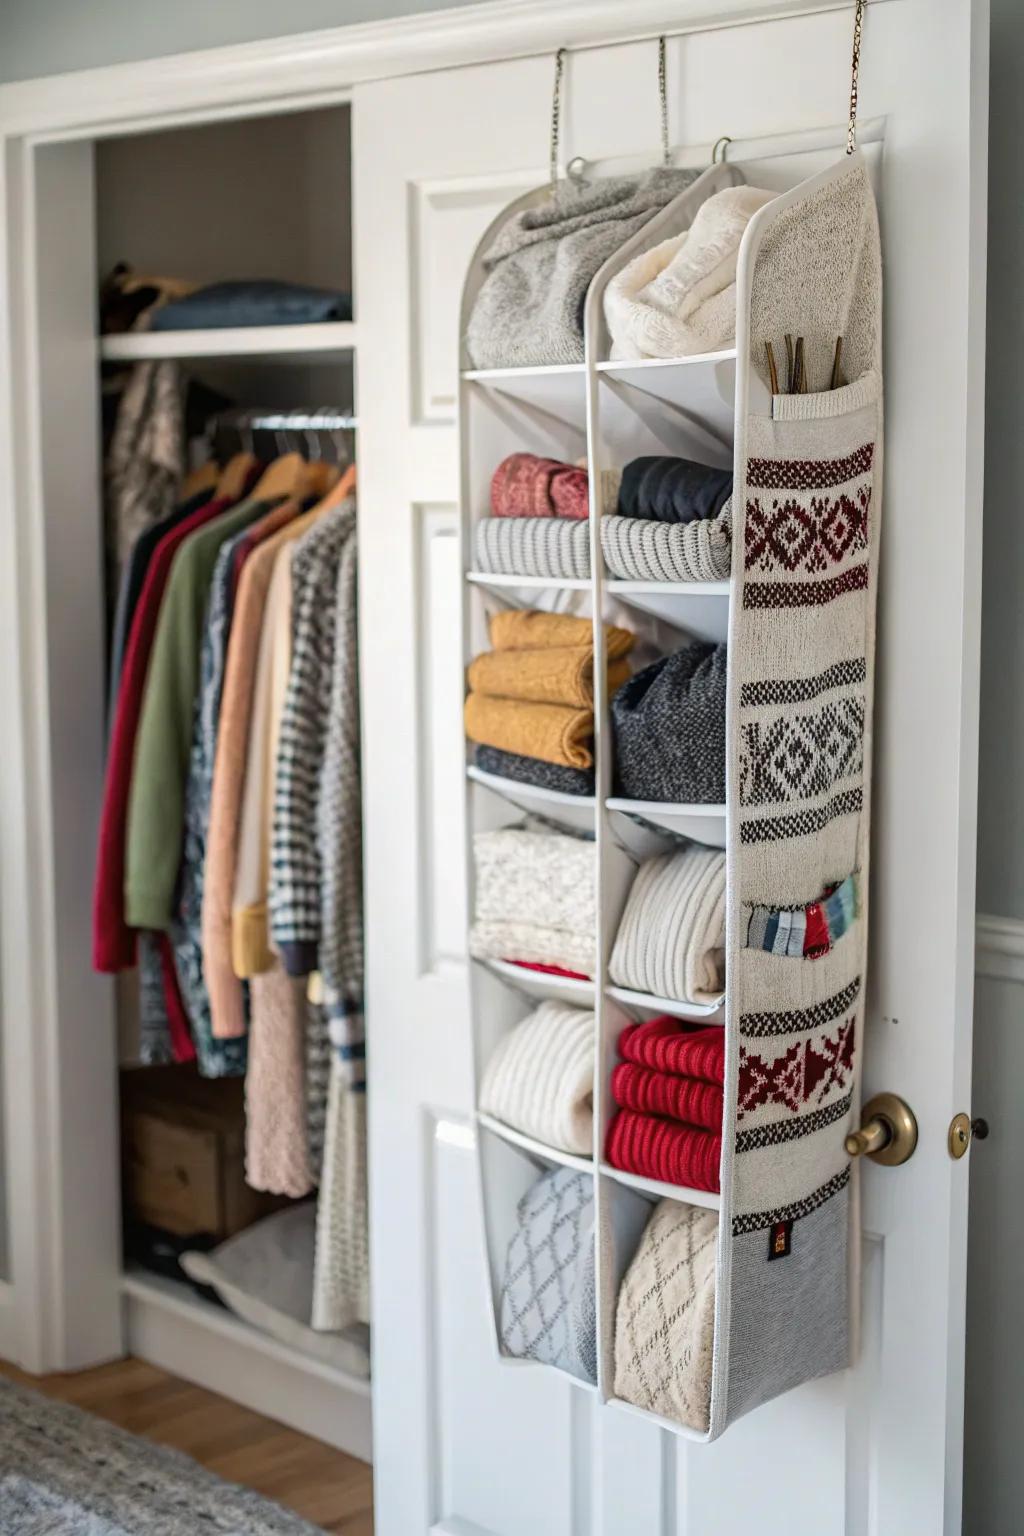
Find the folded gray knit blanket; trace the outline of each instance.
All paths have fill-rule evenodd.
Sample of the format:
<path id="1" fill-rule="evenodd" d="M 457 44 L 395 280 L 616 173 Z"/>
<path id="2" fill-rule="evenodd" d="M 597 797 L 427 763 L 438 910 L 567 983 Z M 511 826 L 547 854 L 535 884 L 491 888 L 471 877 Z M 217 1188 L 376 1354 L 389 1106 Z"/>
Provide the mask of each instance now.
<path id="1" fill-rule="evenodd" d="M 695 180 L 697 171 L 658 167 L 640 174 L 599 180 L 581 188 L 570 182 L 560 182 L 547 202 L 518 211 L 505 222 L 483 259 L 486 275 L 469 318 L 466 337 L 469 356 L 477 369 L 583 362 L 583 302 L 593 276 L 606 259 L 647 222 L 650 217 Z"/>
<path id="2" fill-rule="evenodd" d="M 509 1245 L 500 1308 L 500 1336 L 504 1353 L 556 1365 L 584 1382 L 597 1383 L 597 1370 L 593 1179 L 589 1175 L 559 1167 L 543 1174 L 521 1199 L 517 1211 L 518 1227 Z"/>
<path id="3" fill-rule="evenodd" d="M 695 581 L 728 580 L 731 568 L 731 500 L 716 519 L 672 524 L 641 518 L 606 515 L 601 520 L 602 546 L 607 570 L 615 577 L 633 580 Z M 523 575 L 561 579 L 590 579 L 590 524 L 553 517 L 481 518 L 475 529 L 475 569 L 494 574 Z"/>

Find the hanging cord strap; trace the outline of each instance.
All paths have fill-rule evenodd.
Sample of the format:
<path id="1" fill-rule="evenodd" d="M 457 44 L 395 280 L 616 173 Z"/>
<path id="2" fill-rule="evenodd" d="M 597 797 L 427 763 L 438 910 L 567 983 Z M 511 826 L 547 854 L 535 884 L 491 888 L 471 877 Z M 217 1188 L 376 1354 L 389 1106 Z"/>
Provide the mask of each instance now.
<path id="1" fill-rule="evenodd" d="M 853 154 L 856 149 L 856 128 L 858 104 L 859 77 L 863 23 L 866 0 L 855 0 L 855 10 L 852 57 L 850 101 L 847 144 L 847 155 Z"/>
<path id="2" fill-rule="evenodd" d="M 550 149 L 550 179 L 552 194 L 556 191 L 558 179 L 558 157 L 560 133 L 562 83 L 565 57 L 567 51 L 563 46 L 556 51 L 552 106 Z"/>
<path id="3" fill-rule="evenodd" d="M 671 162 L 669 143 L 666 56 L 666 37 L 660 36 L 658 42 L 658 81 L 660 105 L 660 118 L 662 153 L 662 165 L 669 166 Z"/>

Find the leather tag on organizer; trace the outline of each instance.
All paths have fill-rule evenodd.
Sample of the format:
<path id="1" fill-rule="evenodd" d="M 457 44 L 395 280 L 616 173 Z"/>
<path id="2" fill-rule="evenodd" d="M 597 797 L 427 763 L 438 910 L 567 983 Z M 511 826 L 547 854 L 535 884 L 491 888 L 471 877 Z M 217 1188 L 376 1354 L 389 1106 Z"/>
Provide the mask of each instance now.
<path id="1" fill-rule="evenodd" d="M 791 1251 L 793 1219 L 779 1221 L 773 1224 L 769 1230 L 769 1246 L 768 1257 L 769 1261 L 788 1257 Z"/>

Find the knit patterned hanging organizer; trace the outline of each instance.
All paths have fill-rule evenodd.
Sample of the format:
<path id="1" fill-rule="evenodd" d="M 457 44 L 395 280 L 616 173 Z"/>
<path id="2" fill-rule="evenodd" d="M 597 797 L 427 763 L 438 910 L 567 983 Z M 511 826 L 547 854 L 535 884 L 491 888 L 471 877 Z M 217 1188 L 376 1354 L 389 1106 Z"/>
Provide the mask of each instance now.
<path id="1" fill-rule="evenodd" d="M 567 825 L 595 827 L 597 841 L 598 968 L 590 1000 L 554 986 L 548 994 L 596 1011 L 594 1159 L 553 1154 L 482 1115 L 478 1127 L 483 1218 L 496 1314 L 502 1264 L 516 1229 L 516 1205 L 548 1165 L 566 1168 L 566 1198 L 580 1199 L 567 1170 L 593 1174 L 598 1395 L 619 1411 L 613 1388 L 616 1305 L 622 1278 L 658 1194 L 718 1211 L 709 1427 L 705 1433 L 629 1405 L 629 1409 L 694 1440 L 713 1440 L 738 1416 L 793 1386 L 847 1366 L 853 1356 L 859 1285 L 857 1171 L 843 1145 L 858 1116 L 865 978 L 874 622 L 881 479 L 881 267 L 876 208 L 866 161 L 858 151 L 774 199 L 753 216 L 741 244 L 737 276 L 732 570 L 728 626 L 726 865 L 725 1107 L 719 1200 L 647 1182 L 646 1204 L 603 1161 L 611 1104 L 608 1083 L 628 1005 L 609 983 L 608 962 L 632 872 L 606 809 L 613 781 L 602 614 L 615 591 L 598 557 L 589 577 L 550 584 L 588 590 L 594 615 L 596 790 L 593 812 L 558 807 Z M 743 179 L 734 165 L 717 164 L 651 220 L 595 277 L 586 302 L 585 427 L 591 485 L 590 550 L 600 550 L 603 377 L 596 365 L 608 355 L 602 310 L 604 287 L 634 253 L 687 227 L 704 198 Z M 538 1002 L 511 966 L 476 967 L 471 991 L 477 1087 L 497 1041 Z M 494 415 L 516 407 L 516 381 L 464 371 L 462 387 L 463 562 L 469 573 L 489 438 L 478 434 L 471 390 L 498 391 Z M 764 358 L 767 339 L 780 357 L 785 334 L 805 336 L 810 379 L 828 380 L 839 334 L 845 385 L 817 393 L 770 396 Z M 538 592 L 478 576 L 466 588 L 466 661 L 487 643 L 482 617 L 488 601 L 528 607 Z M 479 809 L 480 776 L 468 789 L 470 911 L 474 897 L 472 831 L 515 816 Z M 668 1263 L 684 1238 L 679 1221 L 666 1209 L 657 1240 Z M 464 297 L 464 318 L 499 218 L 479 245 Z M 552 453 L 558 444 L 531 440 L 527 413 L 518 447 Z M 508 783 L 507 800 L 529 809 L 529 796 Z M 579 1241 L 590 1242 L 590 1208 L 582 1209 Z M 706 1242 L 710 1216 L 702 1210 L 697 1228 Z M 512 208 L 540 201 L 542 188 Z"/>

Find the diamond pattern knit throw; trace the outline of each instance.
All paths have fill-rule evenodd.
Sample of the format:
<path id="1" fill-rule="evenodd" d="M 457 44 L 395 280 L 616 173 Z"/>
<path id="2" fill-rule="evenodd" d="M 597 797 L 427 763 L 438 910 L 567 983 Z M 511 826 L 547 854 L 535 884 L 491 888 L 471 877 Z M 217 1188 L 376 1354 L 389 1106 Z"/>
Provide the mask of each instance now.
<path id="1" fill-rule="evenodd" d="M 563 1167 L 546 1172 L 523 1196 L 517 1210 L 517 1228 L 509 1247 L 500 1308 L 501 1345 L 506 1354 L 553 1364 L 586 1382 L 597 1383 L 593 1178 Z"/>
<path id="2" fill-rule="evenodd" d="M 656 1207 L 622 1283 L 615 1314 L 615 1397 L 701 1431 L 708 1429 L 714 1333 L 715 1269 L 718 1227 L 716 1213 L 665 1199 Z"/>

